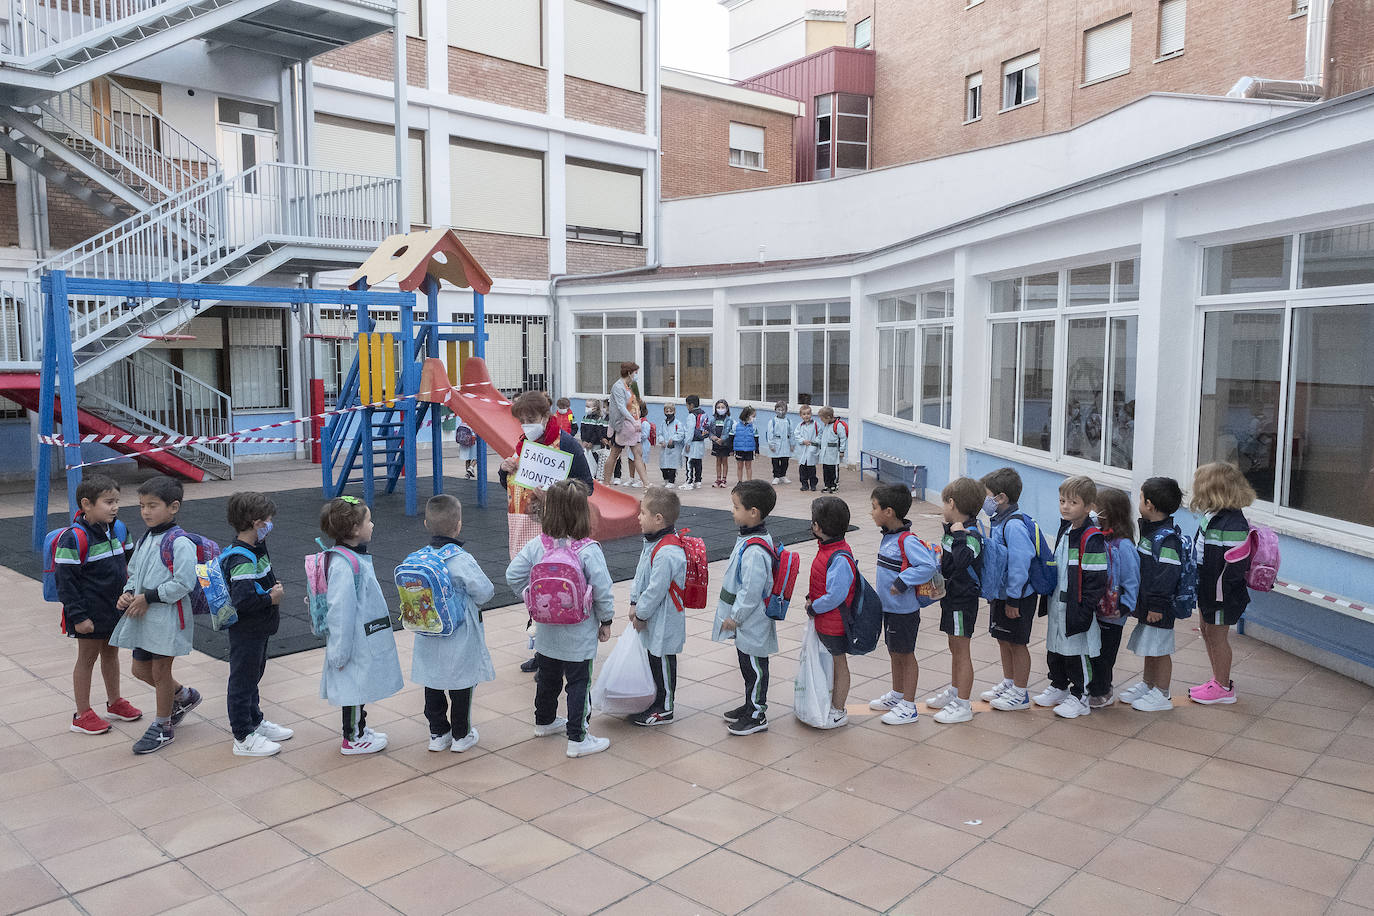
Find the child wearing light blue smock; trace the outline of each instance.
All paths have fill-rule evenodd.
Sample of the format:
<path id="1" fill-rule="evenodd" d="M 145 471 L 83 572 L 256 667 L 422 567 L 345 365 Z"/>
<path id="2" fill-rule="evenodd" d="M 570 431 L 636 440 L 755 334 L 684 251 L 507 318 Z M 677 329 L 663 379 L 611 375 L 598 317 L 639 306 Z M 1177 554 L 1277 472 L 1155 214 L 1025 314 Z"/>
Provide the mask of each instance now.
<path id="1" fill-rule="evenodd" d="M 705 411 L 700 407 L 698 395 L 689 395 L 686 399 L 688 413 L 683 422 L 686 429 L 687 437 L 684 449 L 686 464 L 685 482 L 679 489 L 699 489 L 701 485 L 706 448 L 709 438 Z"/>
<path id="2" fill-rule="evenodd" d="M 659 425 L 658 438 L 660 446 L 660 469 L 665 485 L 671 486 L 676 483 L 678 470 L 681 465 L 688 434 L 687 425 L 677 418 L 675 405 L 669 404 L 664 406 L 664 422 Z"/>
<path id="3" fill-rule="evenodd" d="M 848 434 L 847 426 L 843 421 L 837 420 L 831 407 L 821 407 L 818 413 L 820 421 L 819 462 L 822 467 L 824 486 L 823 492 L 834 493 L 838 488 L 838 465 L 844 461 L 847 448 Z"/>
<path id="4" fill-rule="evenodd" d="M 776 505 L 776 495 L 772 487 L 763 481 L 739 481 L 732 490 L 732 516 L 740 531 L 726 568 L 712 632 L 712 640 L 720 642 L 734 639 L 745 688 L 745 704 L 723 714 L 731 734 L 746 735 L 767 729 L 767 694 L 769 679 L 769 657 L 778 651 L 776 621 L 766 615 L 766 596 L 771 592 L 776 544 L 767 530 L 766 519 Z"/>
<path id="5" fill-rule="evenodd" d="M 789 483 L 787 476 L 790 460 L 794 446 L 794 430 L 788 418 L 788 409 L 786 401 L 778 401 L 774 406 L 774 416 L 769 419 L 764 429 L 764 439 L 771 459 L 774 485 Z"/>
<path id="6" fill-rule="evenodd" d="M 800 421 L 794 432 L 797 454 L 799 479 L 802 492 L 817 492 L 817 466 L 819 462 L 820 452 L 821 424 L 813 418 L 811 406 L 804 403 L 799 409 Z"/>
<path id="7" fill-rule="evenodd" d="M 426 505 L 425 526 L 432 536 L 430 545 L 444 561 L 454 588 L 462 605 L 463 622 L 448 636 L 416 635 L 413 652 L 411 681 L 424 687 L 425 711 L 430 733 L 429 750 L 463 752 L 475 746 L 480 736 L 471 723 L 471 706 L 475 685 L 496 679 L 486 641 L 480 606 L 494 595 L 494 586 L 458 538 L 462 528 L 462 507 L 460 501 L 451 495 L 441 494 L 431 498 Z"/>
<path id="8" fill-rule="evenodd" d="M 683 590 L 686 583 L 687 557 L 675 528 L 680 512 L 680 500 L 669 488 L 651 488 L 642 498 L 639 516 L 640 528 L 645 541 L 637 567 L 630 597 L 632 609 L 631 620 L 648 655 L 656 692 L 654 701 L 646 709 L 628 718 L 633 725 L 656 726 L 672 722 L 674 717 L 677 674 L 677 656 L 685 646 L 686 626 Z"/>

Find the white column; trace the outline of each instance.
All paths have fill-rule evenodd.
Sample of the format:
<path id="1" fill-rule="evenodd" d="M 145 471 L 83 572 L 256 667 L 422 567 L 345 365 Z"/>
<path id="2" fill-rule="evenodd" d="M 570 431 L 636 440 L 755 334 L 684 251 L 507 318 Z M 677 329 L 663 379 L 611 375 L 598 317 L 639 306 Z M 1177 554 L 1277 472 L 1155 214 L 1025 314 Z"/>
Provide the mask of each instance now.
<path id="1" fill-rule="evenodd" d="M 428 113 L 428 131 L 427 170 L 431 226 L 449 226 L 452 222 L 452 209 L 450 159 L 450 115 L 441 109 L 429 108 Z"/>
<path id="2" fill-rule="evenodd" d="M 566 214 L 566 187 L 565 134 L 551 130 L 548 139 L 548 150 L 545 155 L 546 167 L 546 232 L 549 238 L 549 267 L 551 276 L 567 273 Z"/>
<path id="3" fill-rule="evenodd" d="M 879 378 L 882 369 L 871 355 L 879 352 L 876 314 L 869 314 L 877 306 L 869 306 L 864 295 L 862 275 L 850 278 L 849 294 L 851 321 L 849 364 L 850 372 L 850 401 L 849 416 L 851 432 L 862 428 L 864 418 L 877 414 Z M 859 442 L 848 449 L 847 455 L 851 464 L 857 464 L 859 452 L 863 439 L 860 431 Z"/>
<path id="4" fill-rule="evenodd" d="M 953 298 L 954 320 L 952 355 L 954 367 L 951 397 L 950 477 L 961 476 L 967 472 L 966 445 L 982 440 L 986 421 L 986 306 L 988 284 L 971 275 L 968 249 L 961 247 L 954 251 Z"/>
<path id="5" fill-rule="evenodd" d="M 713 309 L 715 324 L 713 332 L 712 391 L 711 400 L 725 398 L 733 402 L 739 400 L 739 363 L 737 317 L 733 308 L 729 305 L 725 288 L 715 288 L 713 292 Z M 705 409 L 710 413 L 709 404 L 702 404 Z"/>
<path id="6" fill-rule="evenodd" d="M 430 2 L 421 4 L 424 21 L 423 33 L 426 41 L 426 54 L 427 88 L 436 92 L 449 93 L 448 64 L 448 35 L 447 2 Z"/>
<path id="7" fill-rule="evenodd" d="M 565 0 L 544 0 L 544 59 L 548 81 L 548 114 L 554 118 L 562 118 L 565 112 Z"/>
<path id="8" fill-rule="evenodd" d="M 1193 341 L 1195 322 L 1193 302 L 1193 246 L 1177 239 L 1175 227 L 1175 204 L 1172 196 L 1146 201 L 1142 214 L 1136 393 L 1134 429 L 1134 481 L 1137 486 L 1150 476 L 1172 476 L 1186 486 L 1191 477 L 1195 457 L 1188 453 L 1193 438 L 1192 387 L 1195 383 L 1192 346 L 1179 341 Z"/>

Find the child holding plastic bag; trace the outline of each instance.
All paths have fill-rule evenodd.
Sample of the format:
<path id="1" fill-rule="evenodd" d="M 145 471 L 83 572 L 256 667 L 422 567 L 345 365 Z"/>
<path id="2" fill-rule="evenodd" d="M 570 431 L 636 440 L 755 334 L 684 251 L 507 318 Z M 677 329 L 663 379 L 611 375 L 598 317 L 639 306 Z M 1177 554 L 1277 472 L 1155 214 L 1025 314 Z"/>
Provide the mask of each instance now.
<path id="1" fill-rule="evenodd" d="M 639 520 L 645 543 L 638 564 L 631 592 L 631 623 L 647 653 L 654 690 L 653 703 L 628 718 L 632 724 L 651 727 L 671 723 L 674 717 L 678 654 L 685 647 L 686 627 L 685 613 L 674 601 L 672 593 L 675 586 L 679 593 L 686 584 L 687 556 L 674 531 L 681 509 L 677 494 L 666 488 L 655 487 L 647 490 L 641 502 Z"/>

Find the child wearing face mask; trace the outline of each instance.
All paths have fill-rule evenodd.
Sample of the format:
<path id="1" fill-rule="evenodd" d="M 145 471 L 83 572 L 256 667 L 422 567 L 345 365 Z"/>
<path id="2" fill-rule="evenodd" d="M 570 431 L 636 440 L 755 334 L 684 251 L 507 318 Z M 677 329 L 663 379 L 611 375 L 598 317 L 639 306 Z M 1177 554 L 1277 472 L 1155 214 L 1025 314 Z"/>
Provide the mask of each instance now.
<path id="1" fill-rule="evenodd" d="M 235 756 L 263 757 L 277 754 L 283 741 L 293 737 L 293 730 L 265 720 L 260 705 L 259 684 L 265 670 L 269 637 L 277 632 L 280 620 L 279 607 L 284 589 L 274 574 L 265 541 L 272 530 L 276 508 L 274 502 L 262 493 L 247 491 L 233 494 L 227 502 L 227 520 L 237 537 L 218 559 L 238 621 L 228 628 L 229 648 L 229 674 L 226 700 L 230 727 L 234 738 L 232 751 Z"/>
<path id="2" fill-rule="evenodd" d="M 795 431 L 799 479 L 802 492 L 817 491 L 817 469 L 820 453 L 821 425 L 812 415 L 812 410 L 810 404 L 802 404 L 799 409 L 800 422 Z"/>
<path id="3" fill-rule="evenodd" d="M 569 478 L 583 481 L 590 491 L 593 485 L 591 470 L 582 447 L 573 435 L 562 430 L 557 421 L 551 414 L 551 404 L 544 392 L 528 391 L 516 397 L 511 406 L 511 415 L 521 424 L 522 434 L 516 443 L 514 454 L 502 461 L 499 476 L 500 485 L 507 490 L 509 550 L 512 558 L 540 530 L 538 498 L 534 491 L 508 484 L 508 477 L 518 469 L 520 454 L 527 440 L 572 454 Z"/>
<path id="4" fill-rule="evenodd" d="M 787 476 L 794 443 L 794 431 L 788 419 L 788 404 L 784 401 L 777 401 L 774 406 L 774 416 L 768 420 L 764 433 L 764 438 L 768 446 L 771 459 L 774 485 L 790 483 Z"/>
<path id="5" fill-rule="evenodd" d="M 678 468 L 681 466 L 684 448 L 688 438 L 688 425 L 677 419 L 675 405 L 667 404 L 664 408 L 664 421 L 659 428 L 658 438 L 661 446 L 660 455 L 660 468 L 664 483 L 670 487 L 676 484 Z"/>
<path id="6" fill-rule="evenodd" d="M 715 401 L 713 416 L 708 427 L 709 436 L 712 443 L 712 454 L 715 459 L 716 478 L 714 486 L 718 488 L 726 488 L 728 478 L 728 465 L 733 446 L 735 422 L 730 416 L 729 403 L 723 399 Z"/>

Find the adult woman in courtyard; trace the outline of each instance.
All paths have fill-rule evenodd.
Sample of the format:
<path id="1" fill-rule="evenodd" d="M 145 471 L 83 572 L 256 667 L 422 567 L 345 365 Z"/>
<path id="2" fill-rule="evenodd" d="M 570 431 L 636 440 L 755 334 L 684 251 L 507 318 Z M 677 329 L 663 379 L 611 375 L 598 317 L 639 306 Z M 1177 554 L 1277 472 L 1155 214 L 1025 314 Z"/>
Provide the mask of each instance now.
<path id="1" fill-rule="evenodd" d="M 611 386 L 608 431 L 611 440 L 610 455 L 604 464 L 603 483 L 610 485 L 614 469 L 625 447 L 638 441 L 639 435 L 639 420 L 631 415 L 629 405 L 634 393 L 631 386 L 637 382 L 639 365 L 629 361 L 620 363 L 620 378 Z"/>

